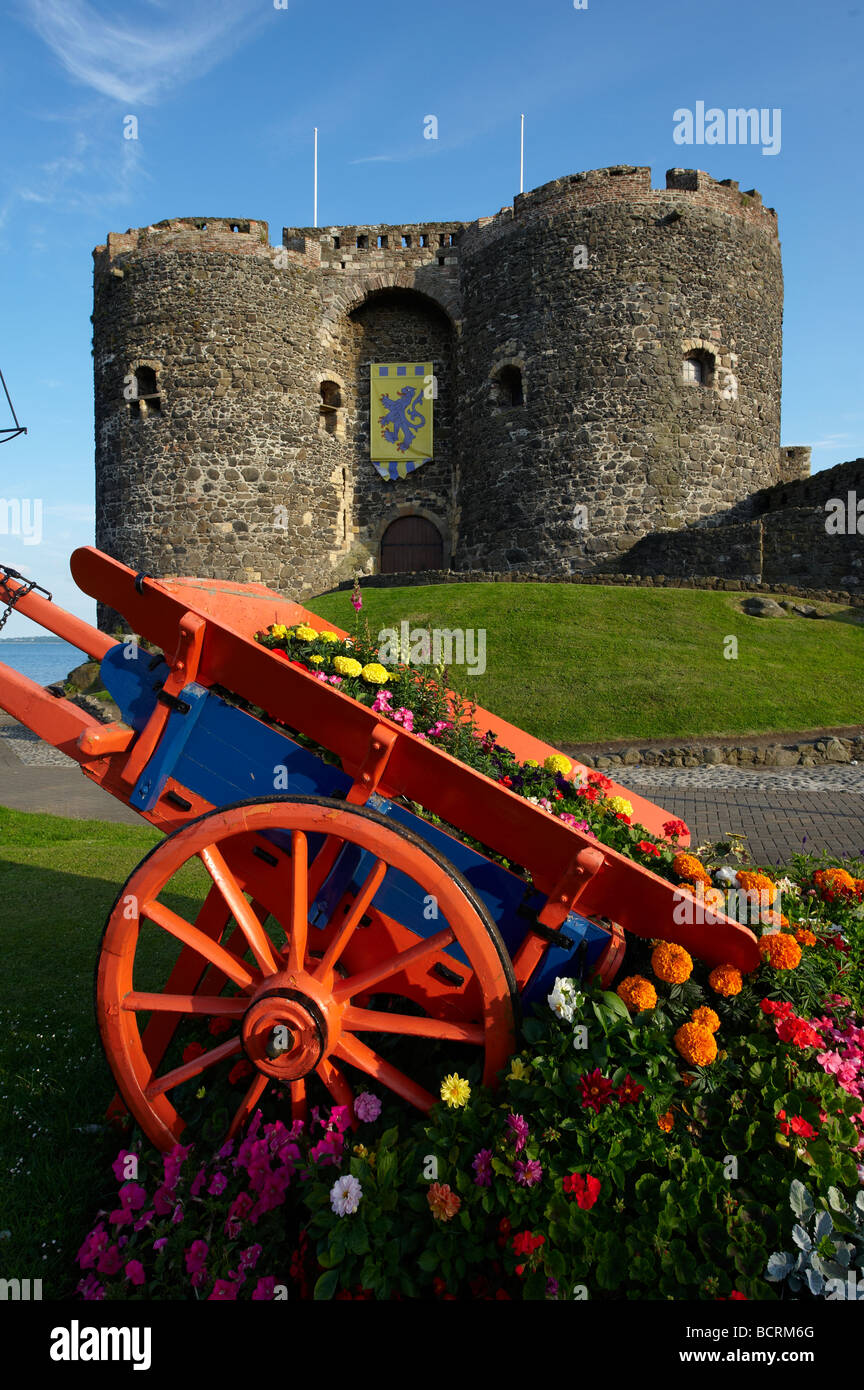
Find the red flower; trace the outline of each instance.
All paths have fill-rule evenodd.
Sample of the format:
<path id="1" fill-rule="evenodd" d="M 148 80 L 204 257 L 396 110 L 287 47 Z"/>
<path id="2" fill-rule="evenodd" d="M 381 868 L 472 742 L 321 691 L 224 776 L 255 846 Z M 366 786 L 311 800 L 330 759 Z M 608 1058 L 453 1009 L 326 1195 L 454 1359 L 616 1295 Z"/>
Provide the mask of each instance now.
<path id="1" fill-rule="evenodd" d="M 503 776 L 498 778 L 498 782 L 502 785 L 508 787 L 512 787 L 512 779 L 508 776 Z"/>
<path id="2" fill-rule="evenodd" d="M 646 840 L 642 840 L 637 843 L 637 848 L 644 853 L 659 857 L 661 856 L 661 849 L 655 844 Z"/>
<path id="3" fill-rule="evenodd" d="M 645 1088 L 633 1080 L 629 1073 L 628 1073 L 619 1087 L 616 1089 L 615 1094 L 620 1104 L 635 1103 L 639 1101 L 639 1099 Z"/>
<path id="4" fill-rule="evenodd" d="M 839 953 L 849 954 L 849 947 L 840 934 L 836 934 L 831 940 L 831 943 Z"/>
<path id="5" fill-rule="evenodd" d="M 446 1292 L 446 1281 L 440 1276 L 434 1276 L 432 1283 L 433 1291 L 439 1297 Z"/>
<path id="6" fill-rule="evenodd" d="M 587 781 L 592 787 L 604 790 L 611 788 L 612 784 L 611 780 L 602 773 L 595 771 L 589 771 L 587 774 Z"/>
<path id="7" fill-rule="evenodd" d="M 688 827 L 684 821 L 676 818 L 668 821 L 663 825 L 663 835 L 667 838 L 679 838 L 688 834 Z"/>
<path id="8" fill-rule="evenodd" d="M 553 799 L 558 800 L 563 799 L 563 794 L 560 790 L 556 790 L 553 794 Z"/>
<path id="9" fill-rule="evenodd" d="M 620 812 L 616 813 L 616 818 L 628 825 L 632 824 L 632 817 L 623 813 Z"/>
<path id="10" fill-rule="evenodd" d="M 592 802 L 596 802 L 600 797 L 601 793 L 596 786 L 587 786 L 579 789 L 577 795 Z"/>
<path id="11" fill-rule="evenodd" d="M 236 1063 L 231 1069 L 228 1076 L 228 1082 L 233 1085 L 244 1077 L 251 1074 L 253 1070 L 251 1065 L 248 1061 L 242 1060 Z"/>
<path id="12" fill-rule="evenodd" d="M 613 1090 L 612 1082 L 603 1077 L 599 1068 L 595 1068 L 593 1072 L 580 1076 L 580 1087 L 582 1091 L 581 1104 L 587 1108 L 591 1108 L 597 1113 L 611 1102 Z"/>
<path id="13" fill-rule="evenodd" d="M 733 1290 L 729 1296 L 729 1301 L 748 1301 L 747 1296 L 737 1290 Z"/>
<path id="14" fill-rule="evenodd" d="M 583 1175 L 574 1173 L 562 1179 L 562 1185 L 565 1193 L 576 1197 L 577 1205 L 584 1210 L 589 1210 L 596 1204 L 602 1186 L 600 1180 L 589 1174 Z"/>
<path id="15" fill-rule="evenodd" d="M 182 1059 L 184 1063 L 191 1062 L 204 1054 L 206 1050 L 202 1044 L 196 1041 L 187 1045 L 182 1054 Z"/>
<path id="16" fill-rule="evenodd" d="M 785 1110 L 781 1110 L 777 1113 L 781 1131 L 786 1136 L 791 1132 L 803 1138 L 812 1139 L 818 1137 L 818 1133 L 802 1116 L 792 1116 L 787 1120 Z"/>
<path id="17" fill-rule="evenodd" d="M 531 1231 L 526 1230 L 514 1236 L 513 1243 L 513 1250 L 516 1255 L 530 1255 L 535 1250 L 540 1248 L 545 1242 L 545 1237 L 542 1235 L 535 1236 Z"/>
<path id="18" fill-rule="evenodd" d="M 208 1025 L 208 1031 L 213 1036 L 218 1036 L 231 1029 L 231 1020 L 226 1017 L 217 1017 L 212 1019 Z"/>

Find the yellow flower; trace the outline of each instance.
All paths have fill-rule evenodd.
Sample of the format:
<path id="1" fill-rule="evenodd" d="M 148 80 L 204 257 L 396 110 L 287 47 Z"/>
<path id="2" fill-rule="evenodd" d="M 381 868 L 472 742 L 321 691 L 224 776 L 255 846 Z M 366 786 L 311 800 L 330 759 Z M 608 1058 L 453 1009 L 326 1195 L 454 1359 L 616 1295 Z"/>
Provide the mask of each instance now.
<path id="1" fill-rule="evenodd" d="M 307 659 L 313 664 L 319 664 L 323 663 L 324 659 L 323 655 L 315 654 L 311 654 Z"/>
<path id="2" fill-rule="evenodd" d="M 545 759 L 544 764 L 544 768 L 551 773 L 560 773 L 565 776 L 572 768 L 572 763 L 566 756 L 559 754 L 552 754 Z"/>
<path id="3" fill-rule="evenodd" d="M 300 625 L 295 630 L 294 635 L 297 640 L 307 642 L 315 640 L 318 635 L 316 631 L 307 625 Z"/>
<path id="4" fill-rule="evenodd" d="M 514 1057 L 511 1061 L 511 1069 L 506 1079 L 519 1081 L 528 1079 L 531 1069 L 530 1064 L 526 1065 L 520 1057 Z"/>
<path id="5" fill-rule="evenodd" d="M 203 1099 L 206 1094 L 206 1088 L 202 1086 L 198 1090 L 195 1094 L 196 1094 L 196 1099 Z"/>
<path id="6" fill-rule="evenodd" d="M 534 769 L 539 767 L 539 763 L 533 759 L 526 759 L 523 763 L 523 767 L 528 768 Z"/>
<path id="7" fill-rule="evenodd" d="M 354 1146 L 352 1151 L 354 1155 L 364 1159 L 368 1157 L 368 1150 L 366 1146 L 362 1144 L 359 1144 Z"/>
<path id="8" fill-rule="evenodd" d="M 342 656 L 338 656 L 334 658 L 334 668 L 340 675 L 348 677 L 358 677 L 363 669 L 360 662 L 353 658 Z"/>
<path id="9" fill-rule="evenodd" d="M 283 624 L 275 624 L 270 627 L 270 632 L 273 637 L 280 639 L 286 639 L 288 636 L 288 628 Z"/>
<path id="10" fill-rule="evenodd" d="M 445 1077 L 440 1090 L 441 1098 L 449 1108 L 461 1108 L 466 1105 L 470 1095 L 470 1084 L 465 1080 L 454 1073 Z"/>
<path id="11" fill-rule="evenodd" d="M 736 967 L 729 965 L 724 965 L 713 969 L 708 978 L 708 984 L 716 993 L 724 997 L 734 996 L 741 992 L 743 982 L 741 973 Z"/>
<path id="12" fill-rule="evenodd" d="M 329 630 L 325 630 L 318 634 L 319 639 L 329 643 L 341 641 L 338 634 Z"/>
<path id="13" fill-rule="evenodd" d="M 381 664 L 372 662 L 366 665 L 361 669 L 360 673 L 363 679 L 369 683 L 376 684 L 382 684 L 387 682 L 390 678 L 390 674 Z"/>
<path id="14" fill-rule="evenodd" d="M 618 795 L 609 799 L 609 806 L 617 813 L 629 816 L 633 814 L 633 804 Z"/>

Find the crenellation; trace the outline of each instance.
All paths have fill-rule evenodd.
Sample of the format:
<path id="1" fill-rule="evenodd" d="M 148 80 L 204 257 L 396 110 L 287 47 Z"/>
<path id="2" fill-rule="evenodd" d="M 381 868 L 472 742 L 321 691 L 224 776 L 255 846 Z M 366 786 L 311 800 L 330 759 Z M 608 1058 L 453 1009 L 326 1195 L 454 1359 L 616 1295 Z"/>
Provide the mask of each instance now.
<path id="1" fill-rule="evenodd" d="M 776 218 L 756 194 L 697 170 L 672 169 L 656 190 L 648 167 L 621 165 L 558 178 L 477 220 L 284 228 L 280 245 L 270 246 L 267 222 L 250 219 L 176 218 L 109 237 L 95 252 L 94 347 L 98 544 L 140 570 L 240 578 L 250 571 L 298 596 L 381 566 L 383 537 L 393 521 L 410 515 L 429 525 L 444 567 L 574 575 L 603 573 L 657 531 L 705 529 L 754 519 L 753 494 L 802 478 L 810 465 L 805 449 L 779 448 L 782 279 Z M 402 480 L 384 481 L 369 461 L 369 368 L 379 361 L 432 362 L 436 386 L 434 458 Z M 135 409 L 126 392 L 146 367 L 153 407 Z"/>

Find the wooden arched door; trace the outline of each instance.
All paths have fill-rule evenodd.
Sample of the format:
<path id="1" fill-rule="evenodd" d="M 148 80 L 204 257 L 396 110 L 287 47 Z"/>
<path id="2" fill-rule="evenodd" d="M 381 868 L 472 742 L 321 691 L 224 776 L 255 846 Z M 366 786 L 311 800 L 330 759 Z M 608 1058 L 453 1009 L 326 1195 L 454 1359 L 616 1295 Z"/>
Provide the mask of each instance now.
<path id="1" fill-rule="evenodd" d="M 398 518 L 389 525 L 381 540 L 380 573 L 394 573 L 430 570 L 439 570 L 443 568 L 443 540 L 435 524 L 421 516 L 411 515 Z"/>

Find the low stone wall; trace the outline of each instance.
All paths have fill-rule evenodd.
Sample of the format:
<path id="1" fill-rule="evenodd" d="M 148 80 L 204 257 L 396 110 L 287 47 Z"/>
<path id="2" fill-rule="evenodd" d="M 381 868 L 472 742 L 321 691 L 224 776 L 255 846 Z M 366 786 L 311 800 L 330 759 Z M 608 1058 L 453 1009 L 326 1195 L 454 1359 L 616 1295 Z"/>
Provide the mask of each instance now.
<path id="1" fill-rule="evenodd" d="M 662 749 L 633 747 L 614 753 L 592 755 L 579 752 L 577 745 L 572 755 L 587 766 L 600 770 L 637 766 L 676 767 L 697 767 L 722 764 L 743 767 L 787 768 L 795 766 L 810 767 L 822 764 L 845 764 L 864 761 L 864 736 L 851 737 L 824 737 L 793 744 L 750 745 L 746 744 L 729 746 L 706 743 L 701 745 L 687 744 Z"/>
<path id="2" fill-rule="evenodd" d="M 441 570 L 361 576 L 360 581 L 361 588 L 389 588 L 461 583 L 543 583 L 640 587 L 654 587 L 765 593 L 864 607 L 864 594 L 857 594 L 844 589 L 816 589 L 780 583 L 769 583 L 708 575 L 685 577 L 620 573 L 580 575 L 518 571 L 490 572 L 476 570 L 464 571 Z M 352 589 L 352 581 L 344 580 L 325 593 L 345 591 Z M 314 598 L 304 598 L 303 602 L 314 606 Z"/>

